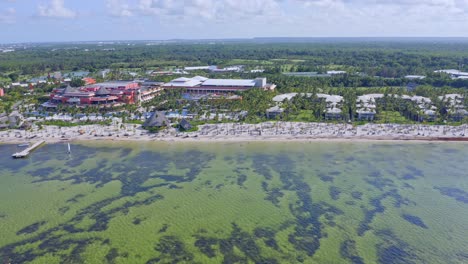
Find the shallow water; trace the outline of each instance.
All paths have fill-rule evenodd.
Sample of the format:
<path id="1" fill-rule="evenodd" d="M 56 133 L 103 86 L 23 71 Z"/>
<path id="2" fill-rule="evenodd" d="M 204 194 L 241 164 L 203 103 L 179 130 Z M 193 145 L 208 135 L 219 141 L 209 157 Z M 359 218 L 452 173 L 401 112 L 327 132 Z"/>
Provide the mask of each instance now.
<path id="1" fill-rule="evenodd" d="M 46 145 L 24 160 L 11 160 L 10 155 L 18 150 L 15 145 L 0 145 L 0 261 L 17 263 L 301 263 L 468 263 L 468 228 L 468 179 L 467 164 L 468 144 L 452 143 L 298 143 L 107 143 L 85 142 L 72 144 L 72 155 L 66 155 L 67 146 L 63 144 Z"/>

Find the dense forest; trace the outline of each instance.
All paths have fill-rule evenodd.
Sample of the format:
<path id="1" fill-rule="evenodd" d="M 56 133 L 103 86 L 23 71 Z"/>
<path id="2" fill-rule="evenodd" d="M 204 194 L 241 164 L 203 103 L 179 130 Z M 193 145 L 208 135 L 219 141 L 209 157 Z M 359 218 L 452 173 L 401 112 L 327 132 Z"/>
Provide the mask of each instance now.
<path id="1" fill-rule="evenodd" d="M 180 67 L 194 65 L 221 65 L 229 63 L 233 60 L 248 60 L 241 63 L 257 63 L 261 61 L 275 62 L 266 65 L 276 70 L 279 66 L 295 61 L 295 71 L 316 71 L 325 66 L 332 66 L 345 68 L 353 72 L 358 72 L 373 76 L 377 75 L 385 78 L 401 77 L 408 74 L 427 74 L 441 68 L 453 68 L 463 70 L 468 70 L 468 45 L 464 43 L 402 43 L 384 42 L 382 43 L 321 43 L 259 44 L 202 44 L 198 45 L 186 44 L 146 45 L 141 44 L 129 45 L 107 45 L 103 46 L 86 44 L 78 45 L 44 45 L 8 53 L 0 54 L 0 72 L 6 72 L 17 71 L 21 74 L 41 74 L 48 71 L 85 69 L 92 71 L 98 69 L 113 67 L 136 68 L 175 66 Z"/>

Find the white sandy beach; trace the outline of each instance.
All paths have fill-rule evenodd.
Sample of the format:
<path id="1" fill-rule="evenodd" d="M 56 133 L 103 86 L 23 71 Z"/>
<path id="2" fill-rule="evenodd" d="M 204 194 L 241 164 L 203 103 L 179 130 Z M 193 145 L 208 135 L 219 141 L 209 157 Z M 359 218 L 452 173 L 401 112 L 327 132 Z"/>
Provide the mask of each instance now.
<path id="1" fill-rule="evenodd" d="M 110 141 L 123 140 L 150 141 L 258 141 L 311 141 L 320 140 L 345 141 L 368 140 L 441 140 L 468 141 L 468 125 L 454 127 L 448 126 L 407 125 L 385 124 L 368 124 L 360 126 L 354 126 L 347 124 L 275 122 L 268 122 L 259 124 L 242 124 L 236 123 L 212 124 L 200 126 L 198 132 L 182 133 L 170 128 L 155 134 L 150 134 L 139 126 L 129 124 L 122 126 L 107 126 L 95 125 L 72 127 L 66 127 L 46 126 L 41 129 L 35 128 L 31 131 L 17 130 L 0 131 L 0 142 L 7 143 L 23 143 L 36 141 L 42 139 L 48 142 L 102 140 Z"/>

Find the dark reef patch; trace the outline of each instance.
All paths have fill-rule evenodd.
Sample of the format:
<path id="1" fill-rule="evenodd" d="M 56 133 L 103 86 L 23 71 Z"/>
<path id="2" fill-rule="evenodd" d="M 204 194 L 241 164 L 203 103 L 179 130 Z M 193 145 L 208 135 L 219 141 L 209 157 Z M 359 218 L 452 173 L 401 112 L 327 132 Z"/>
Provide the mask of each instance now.
<path id="1" fill-rule="evenodd" d="M 329 189 L 329 193 L 330 197 L 334 200 L 338 200 L 340 196 L 341 192 L 340 188 L 339 188 L 335 186 L 330 186 Z"/>
<path id="2" fill-rule="evenodd" d="M 40 228 L 41 227 L 47 223 L 44 221 L 40 221 L 42 222 L 37 222 L 28 226 L 27 226 L 20 230 L 16 232 L 16 236 L 17 235 L 31 234 L 37 232 Z"/>
<path id="3" fill-rule="evenodd" d="M 275 232 L 273 229 L 269 228 L 267 228 L 257 227 L 254 231 L 254 235 L 255 237 L 260 239 L 264 239 L 265 245 L 274 249 L 277 251 L 279 251 L 279 247 L 275 238 L 276 233 Z"/>
<path id="4" fill-rule="evenodd" d="M 393 180 L 381 177 L 375 177 L 373 178 L 366 178 L 365 181 L 369 184 L 373 186 L 379 190 L 382 191 L 387 187 L 395 187 Z"/>
<path id="5" fill-rule="evenodd" d="M 62 207 L 58 209 L 59 213 L 62 215 L 69 211 L 70 209 L 70 207 L 66 206 L 64 207 Z"/>
<path id="6" fill-rule="evenodd" d="M 55 172 L 56 172 L 56 169 L 53 167 L 44 167 L 46 168 L 41 168 L 34 170 L 28 171 L 28 175 L 29 173 L 32 177 L 43 178 L 47 178 Z"/>
<path id="7" fill-rule="evenodd" d="M 159 262 L 164 263 L 177 263 L 182 262 L 189 263 L 193 263 L 193 258 L 194 258 L 193 254 L 187 251 L 184 244 L 177 237 L 173 236 L 163 236 L 155 246 L 155 250 L 159 252 L 160 254 L 159 258 Z"/>
<path id="8" fill-rule="evenodd" d="M 438 190 L 441 194 L 455 199 L 455 200 L 468 204 L 468 193 L 463 190 L 457 188 L 451 187 L 434 187 L 434 189 Z"/>
<path id="9" fill-rule="evenodd" d="M 356 264 L 364 264 L 364 260 L 360 257 L 356 248 L 356 242 L 353 240 L 346 240 L 340 244 L 340 253 L 342 257 L 351 261 L 351 263 Z"/>
<path id="10" fill-rule="evenodd" d="M 447 149 L 443 149 L 442 151 L 447 154 L 456 154 L 460 152 L 460 150 L 451 148 L 445 148 Z"/>
<path id="11" fill-rule="evenodd" d="M 141 218 L 134 218 L 132 222 L 134 225 L 138 225 L 141 224 L 142 220 Z"/>
<path id="12" fill-rule="evenodd" d="M 323 173 L 319 173 L 318 175 L 321 180 L 321 181 L 326 182 L 332 182 L 334 181 L 334 177 L 329 175 L 327 175 Z"/>
<path id="13" fill-rule="evenodd" d="M 424 177 L 424 172 L 421 170 L 411 165 L 409 165 L 405 167 L 410 171 L 410 172 L 413 176 L 414 177 L 418 178 L 423 177 Z"/>
<path id="14" fill-rule="evenodd" d="M 237 185 L 241 187 L 244 187 L 244 184 L 247 179 L 247 175 L 243 174 L 239 174 L 237 178 Z"/>
<path id="15" fill-rule="evenodd" d="M 158 232 L 159 233 L 165 233 L 169 227 L 169 225 L 168 224 L 164 224 L 160 229 Z"/>
<path id="16" fill-rule="evenodd" d="M 107 263 L 112 264 L 114 264 L 117 258 L 118 256 L 119 258 L 119 253 L 117 248 L 113 248 L 106 254 L 105 258 L 107 262 Z"/>
<path id="17" fill-rule="evenodd" d="M 403 214 L 402 217 L 407 221 L 412 224 L 420 227 L 426 229 L 428 228 L 422 220 L 422 219 L 416 216 L 408 214 Z"/>
<path id="18" fill-rule="evenodd" d="M 376 232 L 376 235 L 381 238 L 384 242 L 377 245 L 377 249 L 378 259 L 379 263 L 392 264 L 409 264 L 424 263 L 413 253 L 414 251 L 407 243 L 399 239 L 389 230 L 381 230 Z"/>
<path id="19" fill-rule="evenodd" d="M 279 263 L 277 260 L 264 257 L 256 241 L 263 241 L 265 245 L 278 251 L 279 251 L 279 247 L 275 239 L 275 232 L 269 228 L 256 228 L 253 235 L 250 234 L 244 231 L 236 224 L 232 222 L 232 232 L 228 238 L 224 239 L 205 237 L 201 234 L 194 236 L 196 237 L 195 246 L 205 255 L 211 258 L 216 257 L 218 254 L 217 248 L 223 256 L 223 263 L 273 263 Z M 244 257 L 240 256 L 235 252 L 236 250 L 241 252 L 246 256 Z"/>
<path id="20" fill-rule="evenodd" d="M 401 197 L 401 195 L 394 189 L 380 195 L 379 197 L 373 198 L 370 201 L 371 206 L 375 208 L 369 210 L 363 207 L 364 215 L 364 219 L 360 223 L 358 227 L 357 232 L 359 236 L 363 236 L 366 231 L 370 230 L 370 224 L 376 215 L 384 212 L 385 208 L 382 204 L 382 201 L 387 198 L 390 197 L 394 199 L 394 206 L 398 208 L 403 204 L 408 205 L 410 201 Z"/>
<path id="21" fill-rule="evenodd" d="M 363 193 L 358 191 L 353 191 L 351 194 L 352 198 L 359 200 L 363 199 L 362 198 Z"/>
<path id="22" fill-rule="evenodd" d="M 278 200 L 285 195 L 283 193 L 279 188 L 274 188 L 268 191 L 267 192 L 267 197 L 264 199 L 271 202 L 276 206 L 279 206 L 280 201 Z"/>
<path id="23" fill-rule="evenodd" d="M 218 239 L 212 238 L 201 237 L 197 237 L 194 245 L 199 249 L 202 253 L 210 258 L 212 258 L 216 256 L 216 252 L 214 248 L 214 246 L 218 245 L 219 242 Z"/>
<path id="24" fill-rule="evenodd" d="M 79 199 L 83 198 L 84 197 L 86 196 L 83 194 L 78 194 L 76 195 L 75 196 L 71 198 L 66 201 L 68 203 L 77 203 Z"/>

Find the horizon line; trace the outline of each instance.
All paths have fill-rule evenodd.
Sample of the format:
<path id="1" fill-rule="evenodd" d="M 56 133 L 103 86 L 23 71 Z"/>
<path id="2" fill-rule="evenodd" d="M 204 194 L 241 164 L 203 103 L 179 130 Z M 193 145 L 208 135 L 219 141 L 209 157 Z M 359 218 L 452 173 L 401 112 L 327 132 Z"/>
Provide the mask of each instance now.
<path id="1" fill-rule="evenodd" d="M 211 38 L 181 38 L 159 39 L 119 39 L 97 40 L 71 40 L 49 41 L 36 41 L 0 42 L 0 45 L 23 44 L 49 44 L 72 43 L 77 43 L 122 42 L 165 42 L 204 41 L 202 42 L 211 41 L 236 41 L 269 40 L 312 40 L 341 39 L 360 39 L 377 40 L 381 39 L 388 40 L 393 39 L 420 40 L 439 39 L 437 40 L 447 39 L 454 40 L 452 39 L 464 40 L 468 40 L 468 36 L 446 36 L 442 37 L 438 36 L 371 36 L 347 36 L 343 37 L 339 36 L 328 36 L 306 37 L 299 37 L 301 36 L 293 37 L 274 36 L 272 37 L 255 37 Z"/>

